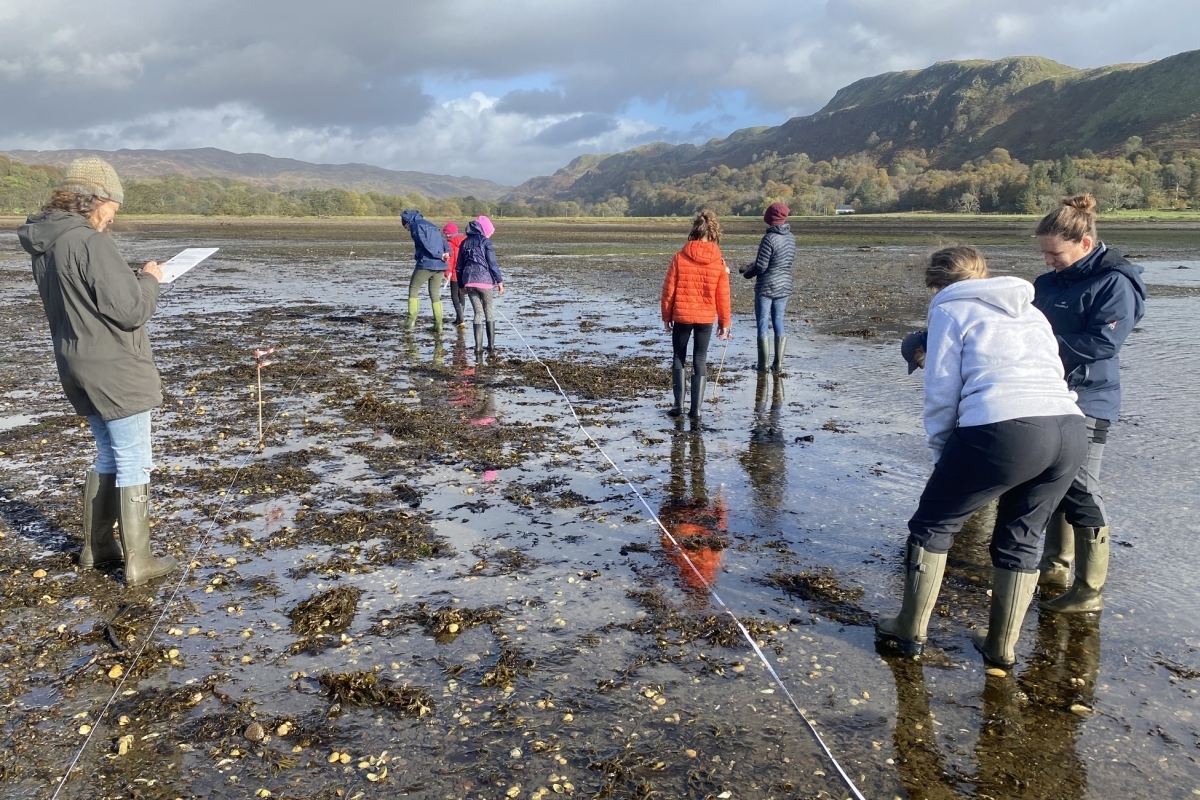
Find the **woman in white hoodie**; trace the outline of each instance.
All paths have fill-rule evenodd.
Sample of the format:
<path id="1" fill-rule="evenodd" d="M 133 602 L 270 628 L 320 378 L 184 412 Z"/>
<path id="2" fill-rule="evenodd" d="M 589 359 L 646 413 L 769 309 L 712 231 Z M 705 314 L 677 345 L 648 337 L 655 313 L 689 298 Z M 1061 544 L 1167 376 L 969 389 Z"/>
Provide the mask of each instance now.
<path id="1" fill-rule="evenodd" d="M 974 643 L 989 664 L 1012 666 L 1021 624 L 1037 583 L 1041 532 L 1071 483 L 1087 453 L 1084 419 L 1065 383 L 1057 343 L 1047 319 L 1033 305 L 1033 285 L 1013 276 L 989 277 L 985 260 L 975 247 L 951 247 L 934 253 L 924 279 L 933 293 L 928 313 L 928 337 L 926 347 L 924 421 L 935 466 L 909 526 L 904 597 L 899 616 L 881 618 L 875 627 L 880 644 L 910 656 L 921 653 L 954 535 L 977 510 L 999 497 L 997 517 L 990 549 L 994 570 L 989 628 L 974 635 Z"/>

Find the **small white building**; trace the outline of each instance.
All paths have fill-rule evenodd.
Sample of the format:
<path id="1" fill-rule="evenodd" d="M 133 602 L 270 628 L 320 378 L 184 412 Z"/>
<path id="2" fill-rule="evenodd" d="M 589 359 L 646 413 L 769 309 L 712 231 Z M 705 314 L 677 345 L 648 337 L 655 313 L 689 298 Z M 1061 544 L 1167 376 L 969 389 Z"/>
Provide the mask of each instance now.
<path id="1" fill-rule="evenodd" d="M 856 209 L 852 205 L 842 204 L 835 205 L 835 212 L 837 215 L 854 214 Z"/>

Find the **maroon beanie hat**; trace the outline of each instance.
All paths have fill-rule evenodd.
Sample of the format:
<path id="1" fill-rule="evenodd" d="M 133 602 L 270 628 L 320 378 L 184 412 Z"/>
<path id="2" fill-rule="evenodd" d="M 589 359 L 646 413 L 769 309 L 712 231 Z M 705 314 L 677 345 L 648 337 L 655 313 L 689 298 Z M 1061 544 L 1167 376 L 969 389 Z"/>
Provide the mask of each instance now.
<path id="1" fill-rule="evenodd" d="M 443 226 L 442 230 L 443 234 L 448 235 L 455 235 L 459 233 L 459 229 L 455 222 L 449 221 Z"/>
<path id="2" fill-rule="evenodd" d="M 776 226 L 784 223 L 790 214 L 790 210 L 788 206 L 781 202 L 777 202 L 770 205 L 766 210 L 764 216 L 764 220 L 768 226 Z"/>

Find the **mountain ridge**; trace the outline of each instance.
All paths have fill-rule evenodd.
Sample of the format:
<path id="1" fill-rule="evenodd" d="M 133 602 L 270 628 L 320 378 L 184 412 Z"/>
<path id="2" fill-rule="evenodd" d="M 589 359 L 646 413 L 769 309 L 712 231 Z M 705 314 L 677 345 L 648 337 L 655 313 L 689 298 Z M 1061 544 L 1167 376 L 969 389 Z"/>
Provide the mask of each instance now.
<path id="1" fill-rule="evenodd" d="M 141 179 L 177 174 L 195 178 L 208 177 L 227 178 L 258 186 L 289 190 L 312 189 L 350 189 L 364 193 L 370 191 L 391 195 L 403 195 L 415 192 L 433 199 L 473 196 L 483 200 L 495 200 L 510 191 L 511 187 L 480 179 L 409 171 L 398 171 L 361 163 L 337 164 L 319 164 L 256 153 L 235 153 L 211 147 L 178 150 L 126 149 L 111 151 L 84 149 L 38 151 L 28 150 L 0 151 L 2 155 L 23 163 L 64 167 L 75 158 L 95 154 L 109 161 L 124 179 Z"/>

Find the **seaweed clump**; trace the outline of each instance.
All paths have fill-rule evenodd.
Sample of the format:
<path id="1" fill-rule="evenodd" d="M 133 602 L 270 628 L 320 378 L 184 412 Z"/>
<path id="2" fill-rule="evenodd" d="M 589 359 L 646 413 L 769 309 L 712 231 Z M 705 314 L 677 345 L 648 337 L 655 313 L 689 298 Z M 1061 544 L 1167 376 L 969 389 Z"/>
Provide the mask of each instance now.
<path id="1" fill-rule="evenodd" d="M 317 679 L 325 696 L 342 705 L 359 706 L 381 706 L 389 708 L 404 716 L 421 718 L 432 710 L 433 702 L 428 693 L 423 689 L 406 685 L 395 686 L 382 684 L 375 673 L 363 671 L 345 673 L 324 672 Z"/>
<path id="2" fill-rule="evenodd" d="M 864 593 L 862 588 L 843 589 L 831 571 L 824 570 L 816 572 L 803 571 L 795 574 L 777 572 L 769 575 L 763 580 L 766 584 L 783 590 L 809 603 L 812 611 L 835 621 L 850 625 L 861 626 L 871 624 L 870 615 L 858 604 Z"/>
<path id="3" fill-rule="evenodd" d="M 433 610 L 425 602 L 399 610 L 394 616 L 381 618 L 370 632 L 379 635 L 397 635 L 403 632 L 406 625 L 415 624 L 421 627 L 439 643 L 446 643 L 454 639 L 465 630 L 483 625 L 493 625 L 501 619 L 501 611 L 496 608 L 459 608 L 448 606 Z"/>
<path id="4" fill-rule="evenodd" d="M 444 540 L 438 537 L 425 519 L 405 511 L 376 511 L 354 510 L 338 514 L 301 510 L 295 516 L 296 528 L 282 530 L 270 539 L 272 546 L 294 547 L 300 544 L 313 542 L 332 546 L 360 544 L 369 540 L 380 540 L 364 553 L 367 563 L 377 566 L 392 565 L 401 561 L 410 561 L 452 555 L 453 551 Z"/>
<path id="5" fill-rule="evenodd" d="M 738 623 L 756 640 L 761 640 L 780 630 L 783 626 L 774 622 L 753 617 L 747 617 L 736 620 L 728 614 L 715 614 L 700 616 L 685 613 L 665 598 L 660 591 L 629 591 L 626 596 L 634 600 L 648 612 L 646 616 L 622 625 L 626 629 L 636 633 L 657 635 L 659 647 L 677 646 L 703 640 L 712 645 L 727 648 L 738 647 L 745 641 Z M 668 639 L 665 634 L 671 630 L 678 634 L 675 639 Z"/>
<path id="6" fill-rule="evenodd" d="M 547 373 L 548 368 L 566 392 L 590 400 L 615 399 L 634 399 L 648 392 L 663 391 L 669 388 L 668 371 L 659 357 L 637 356 L 629 358 L 612 360 L 601 363 L 544 358 L 541 363 L 510 358 L 506 364 L 517 371 L 526 382 L 539 388 L 553 390 L 557 388 Z"/>
<path id="7" fill-rule="evenodd" d="M 345 632 L 350 627 L 356 614 L 358 601 L 362 593 L 360 589 L 352 587 L 339 587 L 325 592 L 316 594 L 298 604 L 289 614 L 292 621 L 292 631 L 303 636 L 311 636 Z"/>

